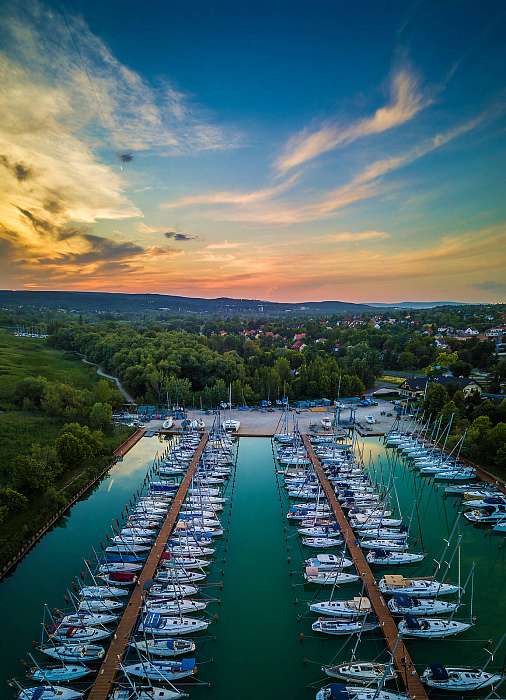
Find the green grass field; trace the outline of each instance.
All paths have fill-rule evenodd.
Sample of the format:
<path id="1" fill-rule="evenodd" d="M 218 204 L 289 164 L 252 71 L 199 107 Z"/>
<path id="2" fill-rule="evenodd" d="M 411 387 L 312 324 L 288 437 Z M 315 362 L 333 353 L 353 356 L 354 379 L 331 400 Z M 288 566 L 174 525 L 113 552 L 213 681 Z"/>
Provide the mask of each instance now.
<path id="1" fill-rule="evenodd" d="M 59 381 L 68 383 L 78 388 L 92 388 L 99 378 L 93 368 L 84 364 L 76 357 L 68 353 L 50 348 L 45 340 L 16 337 L 0 329 L 0 479 L 10 461 L 17 455 L 26 453 L 33 442 L 48 443 L 54 441 L 64 421 L 49 417 L 41 412 L 30 412 L 13 410 L 11 399 L 16 383 L 20 380 L 29 376 L 42 376 L 51 381 Z"/>
<path id="2" fill-rule="evenodd" d="M 97 381 L 97 376 L 94 369 L 86 365 L 73 355 L 48 347 L 47 341 L 33 338 L 16 337 L 0 329 L 0 408 L 3 402 L 8 401 L 13 391 L 16 382 L 29 376 L 42 376 L 51 381 L 58 381 L 68 383 L 79 388 L 92 388 Z"/>

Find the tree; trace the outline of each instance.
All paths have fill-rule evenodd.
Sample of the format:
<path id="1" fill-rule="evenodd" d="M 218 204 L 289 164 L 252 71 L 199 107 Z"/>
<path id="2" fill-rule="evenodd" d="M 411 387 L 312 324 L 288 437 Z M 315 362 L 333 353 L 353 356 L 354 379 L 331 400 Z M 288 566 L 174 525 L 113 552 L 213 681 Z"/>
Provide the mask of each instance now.
<path id="1" fill-rule="evenodd" d="M 413 352 L 408 351 L 404 351 L 399 354 L 398 361 L 400 369 L 408 369 L 416 367 L 416 358 Z"/>
<path id="2" fill-rule="evenodd" d="M 71 433 L 64 432 L 56 439 L 56 447 L 58 456 L 63 465 L 67 468 L 82 466 L 91 459 L 92 452 L 88 444 Z"/>
<path id="3" fill-rule="evenodd" d="M 449 398 L 448 393 L 445 387 L 437 383 L 431 382 L 428 387 L 423 405 L 423 408 L 426 413 L 435 417 L 439 414 L 443 407 L 448 401 Z"/>
<path id="4" fill-rule="evenodd" d="M 437 356 L 433 363 L 425 370 L 428 375 L 436 375 L 441 374 L 441 370 L 448 369 L 450 365 L 454 364 L 459 361 L 459 357 L 457 352 L 440 352 Z"/>
<path id="5" fill-rule="evenodd" d="M 55 443 L 56 450 L 59 460 L 65 468 L 77 467 L 84 466 L 101 453 L 103 452 L 104 446 L 103 435 L 99 430 L 91 431 L 89 427 L 81 425 L 77 423 L 64 424 L 62 431 Z"/>
<path id="6" fill-rule="evenodd" d="M 112 421 L 112 409 L 110 404 L 97 402 L 92 406 L 89 417 L 89 423 L 92 428 L 108 431 L 111 427 Z"/>
<path id="7" fill-rule="evenodd" d="M 39 377 L 28 377 L 17 382 L 14 391 L 14 400 L 18 405 L 22 404 L 24 408 L 41 408 L 41 406 L 48 384 L 47 380 L 43 377 L 37 376 Z"/>
<path id="8" fill-rule="evenodd" d="M 7 506 L 9 512 L 16 512 L 25 508 L 28 504 L 28 499 L 23 494 L 16 490 L 9 487 L 0 488 L 0 502 L 2 506 Z"/>
<path id="9" fill-rule="evenodd" d="M 449 367 L 450 370 L 455 377 L 469 377 L 472 370 L 472 366 L 469 363 L 459 359 L 459 360 L 450 364 Z"/>
<path id="10" fill-rule="evenodd" d="M 43 491 L 51 484 L 54 477 L 51 467 L 38 456 L 34 453 L 26 455 L 18 455 L 13 461 L 11 468 L 11 481 L 13 488 L 22 492 L 34 493 Z"/>

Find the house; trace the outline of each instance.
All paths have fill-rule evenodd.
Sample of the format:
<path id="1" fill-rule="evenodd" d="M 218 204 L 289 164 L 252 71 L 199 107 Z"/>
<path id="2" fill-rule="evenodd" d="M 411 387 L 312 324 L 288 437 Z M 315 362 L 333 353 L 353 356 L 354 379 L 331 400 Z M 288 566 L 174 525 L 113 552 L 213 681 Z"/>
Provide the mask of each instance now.
<path id="1" fill-rule="evenodd" d="M 463 331 L 463 334 L 467 336 L 477 336 L 479 335 L 479 331 L 473 328 L 469 327 Z"/>
<path id="2" fill-rule="evenodd" d="M 426 388 L 428 383 L 436 383 L 451 388 L 455 387 L 463 392 L 466 398 L 475 392 L 481 395 L 482 390 L 478 383 L 474 380 L 469 378 L 457 377 L 444 375 L 436 377 L 409 377 L 399 386 L 399 393 L 403 396 L 409 399 L 415 399 L 420 398 L 425 394 Z"/>
<path id="3" fill-rule="evenodd" d="M 501 326 L 503 327 L 492 328 L 486 331 L 485 335 L 490 338 L 503 337 L 501 336 L 506 335 L 506 326 Z"/>

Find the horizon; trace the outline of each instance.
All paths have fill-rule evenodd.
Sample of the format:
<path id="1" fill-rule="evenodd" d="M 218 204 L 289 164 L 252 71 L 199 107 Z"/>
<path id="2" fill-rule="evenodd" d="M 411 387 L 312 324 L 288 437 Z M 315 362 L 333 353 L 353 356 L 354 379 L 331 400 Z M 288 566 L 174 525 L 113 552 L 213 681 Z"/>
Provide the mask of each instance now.
<path id="1" fill-rule="evenodd" d="M 503 176 L 506 139 L 504 8 L 495 0 L 477 6 L 471 2 L 405 4 L 398 0 L 385 8 L 370 0 L 353 7 L 328 3 L 233 6 L 226 1 L 190 6 L 153 0 L 148 11 L 131 0 L 57 2 L 53 0 L 17 0 L 0 8 L 4 39 L 0 53 L 0 109 L 0 274 L 3 286 L 24 291 L 68 291 L 171 295 L 210 299 L 221 297 L 299 304 L 336 300 L 360 304 L 434 303 L 456 298 L 465 304 L 501 303 L 506 297 L 506 201 Z"/>
<path id="2" fill-rule="evenodd" d="M 254 297 L 212 296 L 196 296 L 156 292 L 123 292 L 111 290 L 67 289 L 27 289 L 19 288 L 17 289 L 0 289 L 0 293 L 5 292 L 17 293 L 22 292 L 65 294 L 112 294 L 181 297 L 189 299 L 203 299 L 209 301 L 224 299 L 229 299 L 237 301 L 247 301 L 264 302 L 276 304 L 291 304 L 296 305 L 334 303 L 352 304 L 369 306 L 380 305 L 423 304 L 445 304 L 457 306 L 462 305 L 470 306 L 475 305 L 501 305 L 505 302 L 497 301 L 488 302 L 468 301 L 457 301 L 449 299 L 401 299 L 385 301 L 381 300 L 358 301 L 347 299 L 325 299 L 284 301 L 276 299 Z"/>

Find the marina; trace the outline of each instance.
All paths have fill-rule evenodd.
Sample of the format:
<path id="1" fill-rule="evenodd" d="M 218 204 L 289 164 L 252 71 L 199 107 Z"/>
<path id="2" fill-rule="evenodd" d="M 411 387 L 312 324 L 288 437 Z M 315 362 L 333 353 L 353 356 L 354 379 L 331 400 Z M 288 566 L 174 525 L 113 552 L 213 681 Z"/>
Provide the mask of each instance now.
<path id="1" fill-rule="evenodd" d="M 243 688 L 255 656 L 262 667 L 262 698 L 277 697 L 280 686 L 292 698 L 326 697 L 333 682 L 346 682 L 354 661 L 366 664 L 353 683 L 385 683 L 384 693 L 424 697 L 442 687 L 442 680 L 429 684 L 428 668 L 438 663 L 484 668 L 498 637 L 497 619 L 506 620 L 506 606 L 500 595 L 505 539 L 467 521 L 459 510 L 462 495 L 445 495 L 445 484 L 417 473 L 396 449 L 375 438 L 351 444 L 344 464 L 335 470 L 346 451 L 342 443 L 311 443 L 310 436 L 296 437 L 296 447 L 278 443 L 273 451 L 270 438 L 240 438 L 237 443 L 237 465 L 226 486 L 225 467 L 216 462 L 213 475 L 195 476 L 207 436 L 192 437 L 192 460 L 186 463 L 183 481 L 172 486 L 176 461 L 157 438 L 142 438 L 113 470 L 121 471 L 150 445 L 152 454 L 165 454 L 165 459 L 139 465 L 137 505 L 129 512 L 129 525 L 114 546 L 125 549 L 112 554 L 118 563 L 100 564 L 110 583 L 96 579 L 78 608 L 95 617 L 72 620 L 85 635 L 83 644 L 98 656 L 87 663 L 91 671 L 82 670 L 83 663 L 66 656 L 64 688 L 75 688 L 82 698 L 113 698 L 114 688 L 135 688 L 149 682 L 179 697 L 183 692 L 197 698 L 257 698 L 256 689 Z M 445 579 L 459 584 L 455 590 L 466 588 L 462 595 L 423 598 L 382 596 L 386 580 L 422 580 L 431 575 L 445 538 L 459 542 L 459 572 L 455 555 Z M 371 550 L 358 547 L 357 533 L 364 545 L 373 534 L 393 538 L 401 521 L 409 524 L 409 548 L 427 555 L 405 568 L 400 564 L 369 563 Z M 397 636 L 400 611 L 407 621 L 415 599 L 423 602 L 414 613 L 460 626 L 458 636 L 427 641 L 405 634 L 405 641 Z M 469 612 L 469 589 L 464 580 L 474 564 L 473 626 L 463 626 Z M 168 579 L 163 543 L 170 537 L 175 569 Z M 341 480 L 356 479 L 354 498 L 363 504 L 350 503 L 351 493 L 343 495 Z M 397 491 L 381 507 L 373 497 L 375 490 L 387 495 L 393 482 Z M 177 633 L 181 651 L 159 653 Z M 490 667 L 499 677 L 491 685 L 501 685 L 500 650 Z M 99 634 L 122 615 L 109 649 L 109 634 Z M 12 574 L 14 579 L 43 545 L 44 539 Z M 136 627 L 138 652 L 124 653 Z M 2 670 L 5 680 L 12 678 L 12 667 L 7 662 Z M 171 532 L 178 516 L 185 535 Z M 198 594 L 204 580 L 218 587 Z M 283 649 L 283 679 L 279 673 L 279 649 Z M 136 563 L 143 555 L 145 542 L 149 554 L 146 562 Z M 495 600 L 493 615 L 487 614 L 489 600 Z M 198 522 L 191 515 L 200 499 Z M 129 606 L 123 608 L 123 593 L 128 590 Z M 40 669 L 31 678 L 49 679 Z M 218 522 L 223 537 L 212 537 Z M 166 498 L 172 504 L 167 512 L 162 504 Z M 326 474 L 317 452 L 327 461 Z M 368 530 L 361 521 L 359 509 L 365 516 Z M 5 579 L 0 594 L 8 587 L 10 578 Z M 315 549 L 303 543 L 314 538 Z M 167 619 L 175 624 L 164 632 Z M 138 575 L 141 583 L 127 584 Z M 64 635 L 59 644 L 69 648 Z M 165 480 L 156 475 L 167 470 Z M 183 447 L 185 461 L 190 450 Z M 221 439 L 232 445 L 226 434 Z"/>

